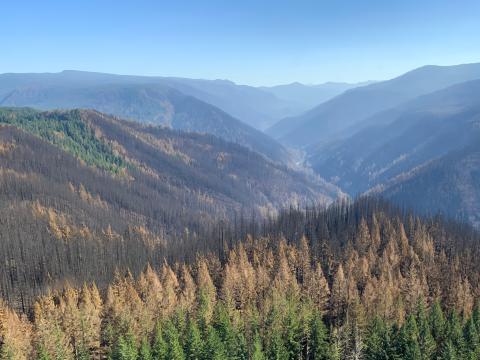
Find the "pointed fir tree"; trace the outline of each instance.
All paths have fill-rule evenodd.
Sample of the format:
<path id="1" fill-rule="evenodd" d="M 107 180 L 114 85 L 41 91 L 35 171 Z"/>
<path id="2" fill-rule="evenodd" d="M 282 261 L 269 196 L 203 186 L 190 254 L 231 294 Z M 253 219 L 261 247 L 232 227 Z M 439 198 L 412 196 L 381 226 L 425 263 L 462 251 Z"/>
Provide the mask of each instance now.
<path id="1" fill-rule="evenodd" d="M 420 349 L 421 356 L 421 360 L 430 360 L 434 354 L 436 345 L 435 340 L 431 333 L 430 326 L 426 312 L 425 304 L 422 298 L 418 303 L 417 308 L 417 314 L 418 336 L 418 341 Z"/>
<path id="2" fill-rule="evenodd" d="M 329 337 L 328 330 L 320 315 L 318 313 L 314 318 L 312 322 L 312 349 L 313 359 L 318 360 L 327 360 L 331 358 L 330 350 Z"/>
<path id="3" fill-rule="evenodd" d="M 459 317 L 456 312 L 457 311 L 452 310 L 448 319 L 446 336 L 448 340 L 453 346 L 458 357 L 462 358 L 464 353 L 465 348 L 465 344 L 464 342 L 462 325 Z"/>
<path id="4" fill-rule="evenodd" d="M 209 326 L 207 330 L 207 336 L 205 348 L 205 359 L 217 360 L 221 360 L 229 358 L 221 338 L 218 333 L 213 326 Z"/>
<path id="5" fill-rule="evenodd" d="M 144 337 L 141 342 L 141 344 L 138 353 L 138 360 L 153 360 L 150 343 L 149 343 L 147 338 L 145 337 Z"/>
<path id="6" fill-rule="evenodd" d="M 198 326 L 195 318 L 191 317 L 188 322 L 187 332 L 186 347 L 186 359 L 191 360 L 200 360 L 203 358 L 204 350 L 204 346 L 202 336 L 200 330 Z"/>
<path id="7" fill-rule="evenodd" d="M 417 360 L 421 358 L 420 347 L 418 341 L 418 329 L 416 321 L 414 316 L 410 315 L 405 323 L 402 327 L 400 331 L 398 351 L 397 355 L 400 355 L 401 359 L 408 360 Z"/>
<path id="8" fill-rule="evenodd" d="M 112 360 L 137 360 L 138 353 L 135 341 L 133 334 L 129 331 L 125 336 L 120 336 L 117 342 L 113 352 Z"/>
<path id="9" fill-rule="evenodd" d="M 168 345 L 168 352 L 167 359 L 172 360 L 184 360 L 185 356 L 182 345 L 181 346 L 180 336 L 176 327 L 174 323 L 170 320 L 166 322 L 164 329 L 164 334 L 165 340 Z"/>
<path id="10" fill-rule="evenodd" d="M 432 306 L 430 310 L 429 317 L 430 328 L 432 335 L 435 340 L 436 344 L 436 348 L 434 354 L 435 357 L 440 357 L 443 347 L 445 339 L 446 327 L 446 321 L 439 300 L 437 299 Z"/>
<path id="11" fill-rule="evenodd" d="M 168 345 L 163 335 L 162 329 L 159 322 L 156 326 L 155 329 L 155 334 L 153 342 L 152 353 L 154 359 L 157 360 L 166 360 L 168 355 Z"/>
<path id="12" fill-rule="evenodd" d="M 251 360 L 266 360 L 266 357 L 264 351 L 263 352 L 262 342 L 258 332 L 256 332 L 254 337 L 252 353 L 251 358 Z"/>
<path id="13" fill-rule="evenodd" d="M 367 329 L 367 333 L 365 339 L 365 346 L 364 355 L 366 360 L 386 360 L 391 358 L 390 348 L 391 346 L 388 332 L 388 328 L 385 323 L 380 317 L 376 316 L 370 323 Z"/>
<path id="14" fill-rule="evenodd" d="M 473 315 L 467 322 L 464 327 L 465 351 L 464 355 L 467 360 L 471 360 L 480 358 L 480 339 L 478 331 L 475 325 Z"/>
<path id="15" fill-rule="evenodd" d="M 38 348 L 37 353 L 37 360 L 51 360 L 50 356 L 49 355 L 44 346 L 40 345 Z"/>
<path id="16" fill-rule="evenodd" d="M 463 358 L 459 357 L 453 344 L 450 340 L 447 340 L 444 345 L 442 351 L 441 349 L 440 355 L 437 359 L 444 360 L 463 360 Z"/>

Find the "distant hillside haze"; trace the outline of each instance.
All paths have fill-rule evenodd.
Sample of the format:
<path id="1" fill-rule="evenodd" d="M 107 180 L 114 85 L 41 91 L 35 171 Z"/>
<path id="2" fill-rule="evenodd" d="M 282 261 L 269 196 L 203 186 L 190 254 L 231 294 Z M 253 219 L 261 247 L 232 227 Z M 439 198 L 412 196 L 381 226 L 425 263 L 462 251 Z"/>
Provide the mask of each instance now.
<path id="1" fill-rule="evenodd" d="M 289 163 L 290 155 L 284 147 L 266 135 L 235 118 L 216 107 L 164 84 L 148 77 L 146 84 L 141 77 L 126 77 L 101 74 L 73 72 L 68 71 L 58 74 L 38 74 L 0 75 L 0 106 L 19 107 L 27 106 L 45 110 L 78 108 L 93 109 L 120 117 L 139 121 L 144 123 L 167 126 L 174 129 L 212 134 L 226 140 L 246 146 L 262 154 L 275 161 Z"/>
<path id="2" fill-rule="evenodd" d="M 353 135 L 335 143 L 319 147 L 310 153 L 308 160 L 317 173 L 321 173 L 327 180 L 335 183 L 343 190 L 353 196 L 366 192 L 370 194 L 378 194 L 408 208 L 415 209 L 423 213 L 432 214 L 441 213 L 449 217 L 480 226 L 480 179 L 479 175 L 480 155 L 480 79 L 459 84 L 415 99 L 392 109 L 377 114 L 366 120 L 369 125 Z"/>
<path id="3" fill-rule="evenodd" d="M 302 148 L 317 144 L 324 144 L 345 136 L 351 134 L 350 129 L 354 128 L 358 130 L 362 128 L 362 122 L 377 113 L 399 105 L 415 98 L 447 87 L 455 84 L 480 78 L 480 64 L 466 64 L 453 66 L 425 66 L 409 72 L 391 80 L 380 82 L 350 90 L 316 107 L 300 116 L 283 119 L 268 130 L 269 134 L 290 146 Z"/>
<path id="4" fill-rule="evenodd" d="M 474 139 L 470 144 L 459 150 L 450 152 L 443 156 L 426 163 L 373 188 L 368 194 L 379 195 L 406 208 L 413 209 L 423 214 L 441 214 L 446 217 L 474 225 L 477 229 L 480 228 L 480 130 L 480 121 L 475 123 Z M 476 118 L 480 120 L 480 116 Z"/>
<path id="5" fill-rule="evenodd" d="M 313 85 L 308 85 L 296 82 L 289 84 L 266 87 L 260 87 L 264 90 L 273 94 L 279 98 L 299 105 L 299 108 L 304 108 L 304 110 L 308 110 L 348 90 L 357 87 L 367 85 L 374 82 L 359 83 L 355 84 L 335 82 L 328 82 L 323 84 Z"/>
<path id="6" fill-rule="evenodd" d="M 390 110 L 379 113 L 364 121 L 369 125 L 349 137 L 331 144 L 310 149 L 308 160 L 316 171 L 331 180 L 335 179 L 344 190 L 353 195 L 363 192 L 383 181 L 432 159 L 461 148 L 472 141 L 470 123 L 476 119 L 480 105 L 480 79 L 456 85 L 418 98 Z"/>
<path id="7" fill-rule="evenodd" d="M 256 87 L 241 85 L 225 80 L 208 80 L 166 77 L 120 75 L 67 70 L 59 73 L 6 74 L 0 75 L 0 99 L 8 96 L 11 91 L 25 91 L 49 88 L 68 90 L 74 88 L 90 88 L 98 86 L 157 85 L 167 86 L 217 107 L 253 127 L 261 130 L 267 128 L 280 119 L 286 116 L 296 115 L 308 109 L 288 100 L 278 98 L 272 93 Z M 51 101 L 55 99 L 44 99 Z"/>

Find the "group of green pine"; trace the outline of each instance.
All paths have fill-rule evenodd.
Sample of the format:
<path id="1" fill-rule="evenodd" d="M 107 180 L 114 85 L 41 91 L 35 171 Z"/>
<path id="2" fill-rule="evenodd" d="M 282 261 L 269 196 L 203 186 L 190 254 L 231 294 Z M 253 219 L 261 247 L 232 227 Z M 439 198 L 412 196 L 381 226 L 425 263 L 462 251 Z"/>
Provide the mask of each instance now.
<path id="1" fill-rule="evenodd" d="M 92 131 L 81 118 L 81 112 L 76 110 L 63 112 L 60 111 L 47 113 L 27 108 L 12 110 L 8 108 L 4 108 L 0 110 L 0 124 L 12 125 L 24 130 L 37 136 L 70 153 L 83 161 L 88 165 L 95 166 L 101 169 L 114 173 L 118 173 L 127 167 L 126 162 L 119 156 L 114 154 L 111 148 L 105 143 L 98 139 Z"/>

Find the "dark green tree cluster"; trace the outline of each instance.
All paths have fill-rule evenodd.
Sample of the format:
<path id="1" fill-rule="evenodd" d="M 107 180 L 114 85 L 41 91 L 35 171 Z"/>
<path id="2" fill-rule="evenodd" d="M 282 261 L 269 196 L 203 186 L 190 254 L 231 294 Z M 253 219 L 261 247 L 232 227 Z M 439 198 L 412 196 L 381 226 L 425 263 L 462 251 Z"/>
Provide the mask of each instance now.
<path id="1" fill-rule="evenodd" d="M 405 322 L 400 326 L 396 324 L 390 324 L 377 316 L 369 323 L 365 339 L 364 355 L 366 360 L 393 359 L 419 360 L 436 359 L 448 360 L 461 359 L 480 359 L 480 309 L 477 305 L 470 317 L 461 316 L 454 311 L 449 311 L 447 317 L 443 311 L 440 304 L 437 300 L 427 311 L 423 302 L 420 302 L 416 312 L 409 315 Z"/>
<path id="2" fill-rule="evenodd" d="M 123 158 L 115 154 L 111 146 L 95 135 L 95 131 L 82 120 L 80 111 L 76 110 L 60 112 L 40 112 L 29 108 L 12 110 L 13 109 L 0 109 L 0 123 L 15 126 L 35 135 L 68 152 L 82 160 L 88 165 L 95 166 L 101 169 L 114 173 L 122 172 L 128 165 Z"/>

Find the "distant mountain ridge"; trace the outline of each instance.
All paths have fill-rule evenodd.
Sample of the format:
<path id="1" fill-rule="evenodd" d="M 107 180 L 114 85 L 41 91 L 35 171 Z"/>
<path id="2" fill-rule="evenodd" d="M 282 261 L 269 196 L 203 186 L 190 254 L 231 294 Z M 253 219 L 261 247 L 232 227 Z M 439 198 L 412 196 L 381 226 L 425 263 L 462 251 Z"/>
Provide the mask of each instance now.
<path id="1" fill-rule="evenodd" d="M 460 83 L 480 78 L 480 63 L 451 66 L 425 66 L 411 71 L 394 79 L 373 84 L 349 90 L 342 94 L 328 101 L 297 117 L 287 118 L 278 122 L 266 132 L 290 146 L 303 148 L 317 144 L 323 144 L 351 134 L 350 129 L 360 130 L 364 120 L 377 113 L 399 105 L 420 96 Z"/>
<path id="2" fill-rule="evenodd" d="M 296 104 L 300 104 L 307 110 L 308 110 L 350 89 L 371 84 L 374 81 L 369 81 L 361 83 L 327 82 L 322 84 L 312 85 L 308 85 L 297 82 L 293 83 L 268 87 L 260 87 L 260 89 L 267 91 L 273 94 L 277 97 Z"/>
<path id="3" fill-rule="evenodd" d="M 284 147 L 258 130 L 251 127 L 212 105 L 149 78 L 128 77 L 126 83 L 121 76 L 100 75 L 87 73 L 65 72 L 60 74 L 38 74 L 33 77 L 38 80 L 32 81 L 30 75 L 0 75 L 0 106 L 18 107 L 29 106 L 44 110 L 79 108 L 92 109 L 122 117 L 147 123 L 166 126 L 180 130 L 212 134 L 226 140 L 238 143 L 262 154 L 275 161 L 289 163 L 290 155 Z"/>
<path id="4" fill-rule="evenodd" d="M 277 98 L 274 94 L 252 86 L 239 85 L 227 80 L 207 80 L 169 77 L 121 75 L 70 70 L 59 73 L 0 74 L 0 99 L 6 96 L 15 89 L 25 90 L 31 88 L 35 89 L 42 88 L 87 88 L 99 86 L 154 85 L 160 85 L 169 87 L 212 105 L 235 117 L 254 128 L 263 129 L 271 125 L 278 120 L 286 116 L 298 114 L 307 109 L 292 102 Z"/>

